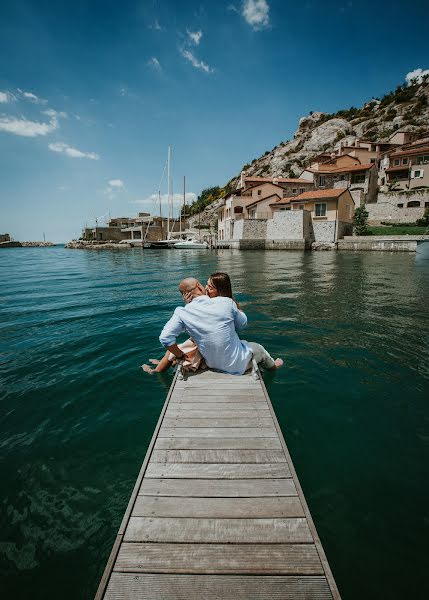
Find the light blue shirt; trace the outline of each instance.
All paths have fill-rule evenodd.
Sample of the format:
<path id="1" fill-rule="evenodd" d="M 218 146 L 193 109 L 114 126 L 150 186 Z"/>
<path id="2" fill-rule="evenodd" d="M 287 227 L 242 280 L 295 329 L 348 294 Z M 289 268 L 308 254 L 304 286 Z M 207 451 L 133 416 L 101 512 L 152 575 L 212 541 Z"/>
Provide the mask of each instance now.
<path id="1" fill-rule="evenodd" d="M 239 311 L 234 301 L 227 297 L 217 297 L 212 299 L 204 295 L 195 298 L 183 307 L 176 308 L 173 315 L 163 328 L 159 340 L 166 348 L 175 343 L 178 336 L 183 332 L 187 332 L 197 345 L 209 368 L 227 373 L 240 375 L 244 373 L 252 356 L 252 352 L 248 345 L 239 338 L 236 331 L 244 328 L 247 324 L 247 317 L 243 312 Z"/>

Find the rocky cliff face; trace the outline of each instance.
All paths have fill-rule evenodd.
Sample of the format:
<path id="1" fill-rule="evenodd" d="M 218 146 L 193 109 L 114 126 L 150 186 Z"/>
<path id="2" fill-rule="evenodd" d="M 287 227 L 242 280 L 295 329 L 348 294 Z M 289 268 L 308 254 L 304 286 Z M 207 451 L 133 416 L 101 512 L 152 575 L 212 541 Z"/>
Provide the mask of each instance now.
<path id="1" fill-rule="evenodd" d="M 423 131 L 429 128 L 429 79 L 425 81 L 408 86 L 400 86 L 393 92 L 380 99 L 374 99 L 367 103 L 360 109 L 353 107 L 347 110 L 342 110 L 333 115 L 321 112 L 314 112 L 300 119 L 298 128 L 292 140 L 281 143 L 263 156 L 254 160 L 250 165 L 244 165 L 243 169 L 247 175 L 264 176 L 298 176 L 304 167 L 308 165 L 312 158 L 321 152 L 335 150 L 340 143 L 352 144 L 358 138 L 374 141 L 386 141 L 398 129 Z M 236 177 L 232 183 L 237 183 L 240 177 Z"/>
<path id="2" fill-rule="evenodd" d="M 330 114 L 322 112 L 313 112 L 301 119 L 292 140 L 281 143 L 270 151 L 241 168 L 247 176 L 276 177 L 297 177 L 310 162 L 313 157 L 324 151 L 330 152 L 336 149 L 340 143 L 351 145 L 357 138 L 374 141 L 387 141 L 396 130 L 403 129 L 414 131 L 427 131 L 429 127 L 429 78 L 425 77 L 422 81 L 400 86 L 394 91 L 379 99 L 373 99 L 360 108 L 353 107 Z M 201 222 L 205 224 L 213 224 L 216 218 L 216 208 L 210 204 L 201 214 Z M 239 183 L 240 173 L 226 185 L 236 188 Z"/>

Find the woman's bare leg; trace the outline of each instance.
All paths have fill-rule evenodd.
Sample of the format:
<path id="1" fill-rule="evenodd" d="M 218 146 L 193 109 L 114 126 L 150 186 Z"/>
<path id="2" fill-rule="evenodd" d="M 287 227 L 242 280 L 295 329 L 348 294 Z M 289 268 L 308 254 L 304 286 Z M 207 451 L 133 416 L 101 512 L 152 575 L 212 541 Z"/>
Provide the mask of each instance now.
<path id="1" fill-rule="evenodd" d="M 169 352 L 167 351 L 162 359 L 158 361 L 155 368 L 153 368 L 146 364 L 142 365 L 142 367 L 145 372 L 150 374 L 155 373 L 165 372 L 171 367 L 173 363 L 168 360 Z M 152 359 L 149 361 L 155 364 L 153 361 L 157 359 Z"/>

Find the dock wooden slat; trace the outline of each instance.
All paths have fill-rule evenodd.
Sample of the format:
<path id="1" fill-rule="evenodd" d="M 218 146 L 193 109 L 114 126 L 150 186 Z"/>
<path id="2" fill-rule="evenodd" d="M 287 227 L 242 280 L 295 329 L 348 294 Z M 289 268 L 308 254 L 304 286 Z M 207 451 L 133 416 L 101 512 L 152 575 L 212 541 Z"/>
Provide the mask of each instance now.
<path id="1" fill-rule="evenodd" d="M 244 574 L 303 575 L 323 575 L 323 569 L 314 544 L 243 544 L 239 546 L 232 544 L 207 544 L 177 543 L 173 544 L 145 543 L 131 543 L 123 542 L 118 557 L 116 567 L 116 571 L 141 573 L 148 572 L 170 573 L 221 574 L 233 573 Z"/>
<path id="2" fill-rule="evenodd" d="M 107 591 L 105 596 L 106 600 L 198 600 L 296 600 L 332 600 L 332 594 L 325 576 L 313 576 L 227 575 L 153 574 L 142 574 L 113 572 L 111 577 Z"/>
<path id="3" fill-rule="evenodd" d="M 138 496 L 133 511 L 133 516 L 151 517 L 196 517 L 219 518 L 227 516 L 233 518 L 303 517 L 304 513 L 298 496 L 284 497 L 257 497 L 253 498 L 239 497 L 174 497 Z"/>
<path id="4" fill-rule="evenodd" d="M 284 478 L 290 477 L 290 471 L 286 463 L 265 464 L 257 463 L 240 463 L 236 464 L 220 463 L 203 464 L 199 463 L 165 463 L 151 462 L 148 466 L 146 473 L 146 478 L 159 478 L 212 479 L 261 479 Z"/>
<path id="5" fill-rule="evenodd" d="M 154 449 L 152 457 L 152 462 L 157 463 L 201 463 L 205 464 L 216 463 L 286 463 L 284 453 L 280 450 L 260 450 L 222 449 L 202 449 L 190 450 L 186 449 L 174 450 L 160 450 Z"/>
<path id="6" fill-rule="evenodd" d="M 163 408 L 96 595 L 96 600 L 192 600 L 198 598 L 209 600 L 288 600 L 340 600 L 340 596 L 314 525 L 282 434 L 262 379 L 256 380 L 248 374 L 242 377 L 208 371 L 187 375 L 182 381 L 175 377 Z"/>
<path id="7" fill-rule="evenodd" d="M 145 478 L 142 483 L 140 490 L 141 495 L 166 496 L 205 497 L 242 497 L 287 496 L 297 496 L 297 491 L 293 479 L 254 479 L 232 480 L 222 479 L 218 480 L 186 479 L 155 479 Z"/>

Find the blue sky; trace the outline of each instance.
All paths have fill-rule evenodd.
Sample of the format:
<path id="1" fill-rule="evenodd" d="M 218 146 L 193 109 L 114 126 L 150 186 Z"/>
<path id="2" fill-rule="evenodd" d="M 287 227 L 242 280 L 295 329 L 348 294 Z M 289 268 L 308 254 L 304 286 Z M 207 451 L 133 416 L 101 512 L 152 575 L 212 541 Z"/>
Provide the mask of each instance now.
<path id="1" fill-rule="evenodd" d="M 198 194 L 205 186 L 222 185 L 239 171 L 242 165 L 293 135 L 299 118 L 311 110 L 331 111 L 359 104 L 395 88 L 411 70 L 429 67 L 426 2 L 350 0 L 296 1 L 280 0 L 152 1 L 70 0 L 3 0 L 0 5 L 0 230 L 24 241 L 46 238 L 59 243 L 78 236 L 83 225 L 104 214 L 131 215 L 141 210 L 152 210 L 169 144 L 173 153 L 173 186 L 178 193 L 182 188 L 182 177 L 186 174 L 188 194 Z"/>

